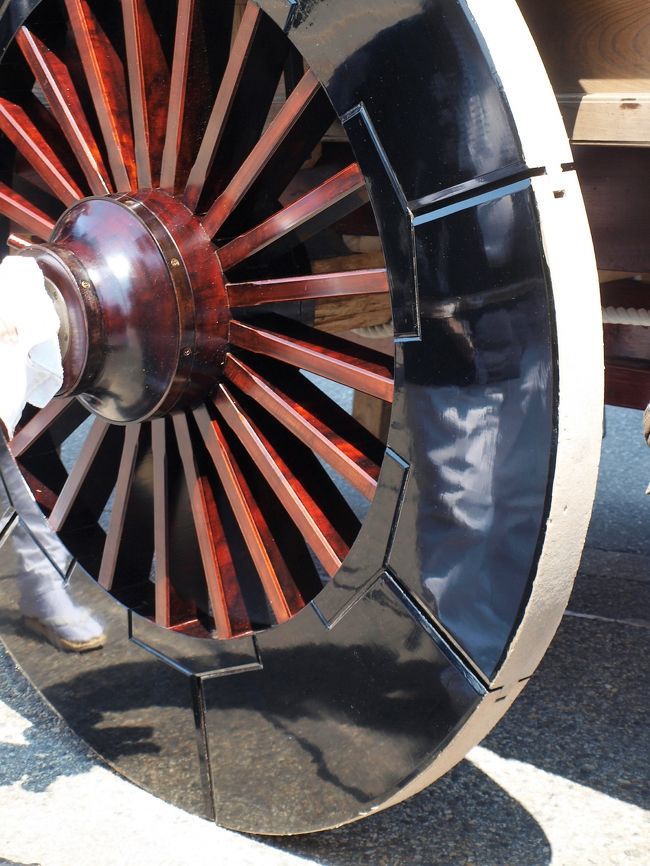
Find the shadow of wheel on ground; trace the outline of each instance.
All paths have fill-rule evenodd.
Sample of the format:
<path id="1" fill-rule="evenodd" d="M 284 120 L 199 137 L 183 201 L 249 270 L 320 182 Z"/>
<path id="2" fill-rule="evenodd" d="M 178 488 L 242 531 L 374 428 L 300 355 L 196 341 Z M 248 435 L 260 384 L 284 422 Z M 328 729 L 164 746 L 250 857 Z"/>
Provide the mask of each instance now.
<path id="1" fill-rule="evenodd" d="M 285 851 L 331 866 L 356 866 L 363 862 L 372 862 L 374 866 L 385 864 L 392 866 L 450 866 L 456 864 L 483 866 L 503 866 L 510 863 L 521 863 L 524 851 L 526 866 L 548 866 L 552 860 L 551 846 L 541 827 L 525 809 L 487 776 L 465 760 L 437 784 L 399 806 L 355 824 L 325 833 L 291 838 L 269 840 L 271 844 Z"/>

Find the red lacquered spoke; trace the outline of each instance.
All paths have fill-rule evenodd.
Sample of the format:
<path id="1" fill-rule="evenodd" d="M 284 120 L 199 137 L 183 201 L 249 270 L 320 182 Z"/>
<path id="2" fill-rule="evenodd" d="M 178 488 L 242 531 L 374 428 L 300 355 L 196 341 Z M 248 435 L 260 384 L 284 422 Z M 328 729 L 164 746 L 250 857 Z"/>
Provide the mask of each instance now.
<path id="1" fill-rule="evenodd" d="M 108 590 L 112 588 L 119 554 L 136 465 L 141 428 L 141 424 L 131 424 L 126 427 L 124 445 L 121 458 L 115 491 L 115 496 L 100 567 L 98 581 L 101 586 Z"/>
<path id="2" fill-rule="evenodd" d="M 169 455 L 167 438 L 168 432 L 168 422 L 164 417 L 151 421 L 151 438 L 153 473 L 154 558 L 155 564 L 155 621 L 158 625 L 169 628 L 178 626 L 189 619 L 195 620 L 195 609 L 189 600 L 180 598 L 172 582 L 172 548 L 174 509 L 171 503 L 175 481 L 173 466 L 174 458 Z"/>
<path id="3" fill-rule="evenodd" d="M 273 121 L 268 127 L 239 170 L 223 192 L 216 200 L 202 220 L 206 232 L 213 238 L 243 198 L 283 142 L 290 134 L 319 91 L 320 85 L 315 75 L 310 70 L 304 76 L 299 84 L 286 101 Z"/>
<path id="4" fill-rule="evenodd" d="M 78 161 L 93 193 L 100 196 L 110 193 L 112 189 L 102 158 L 87 121 L 79 98 L 66 66 L 24 26 L 18 33 L 17 42 L 46 98 L 52 112 Z"/>
<path id="5" fill-rule="evenodd" d="M 294 613 L 303 607 L 304 603 L 289 572 L 263 516 L 217 422 L 211 419 L 205 407 L 195 410 L 195 417 L 228 499 L 243 536 L 244 540 L 258 573 L 277 623 L 286 621 Z"/>
<path id="6" fill-rule="evenodd" d="M 228 611 L 225 586 L 226 581 L 236 582 L 229 551 L 226 544 L 213 493 L 208 480 L 201 475 L 194 456 L 194 449 L 186 417 L 182 415 L 174 415 L 174 427 L 190 499 L 203 567 L 217 636 L 221 638 L 232 637 L 232 628 Z"/>
<path id="7" fill-rule="evenodd" d="M 385 294 L 390 290 L 386 269 L 371 269 L 327 274 L 266 280 L 242 283 L 226 283 L 230 308 L 237 308 L 267 304 L 363 295 Z"/>
<path id="8" fill-rule="evenodd" d="M 98 417 L 94 422 L 85 440 L 70 474 L 58 498 L 55 506 L 50 515 L 49 520 L 50 527 L 56 532 L 60 531 L 68 518 L 80 491 L 86 480 L 100 448 L 109 428 L 109 424 Z"/>
<path id="9" fill-rule="evenodd" d="M 29 248 L 34 245 L 31 241 L 18 235 L 14 234 L 10 234 L 7 240 L 7 246 L 18 251 L 21 251 Z"/>
<path id="10" fill-rule="evenodd" d="M 163 189 L 174 192 L 179 156 L 182 144 L 183 124 L 187 94 L 194 13 L 196 0 L 179 0 L 170 86 L 169 102 L 160 182 Z"/>
<path id="11" fill-rule="evenodd" d="M 257 425 L 248 417 L 223 384 L 218 390 L 214 399 L 217 409 L 247 451 L 278 497 L 290 517 L 301 532 L 328 574 L 332 576 L 340 567 L 342 561 L 349 549 L 319 505 L 309 493 L 302 482 L 291 470 Z"/>
<path id="12" fill-rule="evenodd" d="M 361 433 L 360 426 L 351 418 L 346 419 L 347 435 L 342 435 L 323 419 L 328 400 L 324 394 L 318 393 L 318 415 L 316 410 L 313 390 L 309 389 L 309 383 L 300 384 L 304 392 L 298 399 L 265 379 L 240 360 L 229 354 L 225 366 L 225 377 L 261 405 L 302 442 L 322 458 L 368 499 L 372 499 L 376 489 L 379 472 L 379 463 L 365 454 L 358 440 Z M 379 452 L 382 446 L 377 442 Z"/>
<path id="13" fill-rule="evenodd" d="M 27 200 L 4 184 L 0 182 L 0 213 L 28 232 L 43 240 L 47 240 L 51 234 L 54 227 L 54 221 L 48 216 L 33 205 Z"/>
<path id="14" fill-rule="evenodd" d="M 45 433 L 56 430 L 57 440 L 59 444 L 80 426 L 88 416 L 88 412 L 76 401 L 70 398 L 52 400 L 46 407 L 41 410 L 19 430 L 9 444 L 10 451 L 16 460 L 34 446 Z"/>
<path id="15" fill-rule="evenodd" d="M 35 476 L 23 465 L 20 467 L 21 472 L 27 483 L 37 503 L 46 511 L 51 512 L 55 506 L 57 499 L 57 495 L 51 489 Z"/>
<path id="16" fill-rule="evenodd" d="M 56 196 L 67 206 L 84 197 L 82 193 L 44 137 L 21 107 L 0 98 L 0 128 Z"/>
<path id="17" fill-rule="evenodd" d="M 387 356 L 364 348 L 351 342 L 296 323 L 285 322 L 278 317 L 278 330 L 269 330 L 236 321 L 230 323 L 230 342 L 234 346 L 267 356 L 334 381 L 386 401 L 392 401 L 393 395 L 392 365 Z"/>
<path id="18" fill-rule="evenodd" d="M 354 163 L 325 182 L 320 186 L 286 207 L 259 225 L 222 247 L 219 251 L 222 267 L 227 270 L 307 224 L 316 220 L 315 232 L 329 221 L 334 222 L 346 213 L 359 207 L 367 198 L 364 177 L 358 165 Z"/>
<path id="19" fill-rule="evenodd" d="M 161 43 L 150 16 L 146 0 L 122 0 L 129 84 L 130 89 L 138 186 L 150 189 L 158 184 L 165 130 L 168 101 L 169 74 Z"/>
<path id="20" fill-rule="evenodd" d="M 260 21 L 261 11 L 255 3 L 249 0 L 236 36 L 224 75 L 203 139 L 198 155 L 189 176 L 184 197 L 185 204 L 193 211 L 197 208 L 201 194 L 221 141 L 232 106 L 253 45 L 254 37 Z"/>
<path id="21" fill-rule="evenodd" d="M 135 166 L 134 149 L 129 110 L 127 85 L 121 60 L 97 21 L 86 0 L 65 0 L 73 34 L 81 59 L 97 116 L 103 135 L 114 180 L 118 191 L 128 191 L 136 187 L 137 181 Z"/>
<path id="22" fill-rule="evenodd" d="M 154 524 L 155 578 L 155 620 L 157 624 L 166 627 L 171 627 L 171 599 L 169 535 L 168 470 L 166 438 L 166 422 L 164 418 L 152 420 L 153 494 Z"/>

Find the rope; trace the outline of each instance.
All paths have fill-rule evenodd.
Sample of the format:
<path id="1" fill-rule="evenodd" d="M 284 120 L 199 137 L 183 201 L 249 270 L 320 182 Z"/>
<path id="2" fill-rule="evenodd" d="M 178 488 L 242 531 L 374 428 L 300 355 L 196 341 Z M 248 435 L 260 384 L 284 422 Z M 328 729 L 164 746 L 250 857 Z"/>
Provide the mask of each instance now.
<path id="1" fill-rule="evenodd" d="M 354 329 L 353 332 L 359 336 L 368 339 L 378 339 L 393 338 L 393 327 L 392 322 L 387 322 L 387 323 Z"/>
<path id="2" fill-rule="evenodd" d="M 619 307 L 607 307 L 602 309 L 603 323 L 613 325 L 628 325 L 650 327 L 650 310 Z"/>
<path id="3" fill-rule="evenodd" d="M 650 327 L 650 310 L 644 309 L 617 307 L 603 307 L 602 312 L 603 324 L 637 326 Z M 393 336 L 392 323 L 388 323 L 354 329 L 354 333 L 368 339 L 382 339 Z"/>

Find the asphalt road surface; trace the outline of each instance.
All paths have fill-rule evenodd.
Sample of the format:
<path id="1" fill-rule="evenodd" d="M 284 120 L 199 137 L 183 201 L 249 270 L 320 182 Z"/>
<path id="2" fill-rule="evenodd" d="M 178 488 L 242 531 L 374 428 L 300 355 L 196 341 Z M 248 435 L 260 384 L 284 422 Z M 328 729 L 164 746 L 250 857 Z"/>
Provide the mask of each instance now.
<path id="1" fill-rule="evenodd" d="M 644 495 L 650 479 L 650 452 L 641 438 L 641 413 L 608 409 L 599 489 L 587 546 L 571 603 L 555 641 L 535 677 L 505 720 L 469 758 L 438 784 L 399 807 L 338 831 L 286 840 L 261 840 L 228 832 L 158 801 L 107 770 L 43 703 L 0 647 L 0 864 L 52 866 L 150 866 L 233 866 L 319 863 L 334 866 L 622 866 L 650 865 L 650 727 L 648 720 L 650 685 L 650 498 Z"/>

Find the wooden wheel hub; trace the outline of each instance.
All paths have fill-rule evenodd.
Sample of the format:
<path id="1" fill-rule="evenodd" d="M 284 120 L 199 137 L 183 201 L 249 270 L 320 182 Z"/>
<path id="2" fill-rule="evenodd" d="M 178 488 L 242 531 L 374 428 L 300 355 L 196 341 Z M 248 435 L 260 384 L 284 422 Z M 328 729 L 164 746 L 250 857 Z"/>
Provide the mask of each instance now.
<path id="1" fill-rule="evenodd" d="M 221 267 L 210 239 L 197 219 L 173 197 L 155 190 L 141 193 L 86 199 L 68 209 L 58 222 L 48 244 L 33 247 L 23 253 L 37 260 L 61 314 L 64 352 L 64 382 L 61 394 L 79 396 L 94 413 L 113 423 L 126 423 L 157 417 L 204 400 L 216 384 L 225 356 L 229 316 Z"/>

